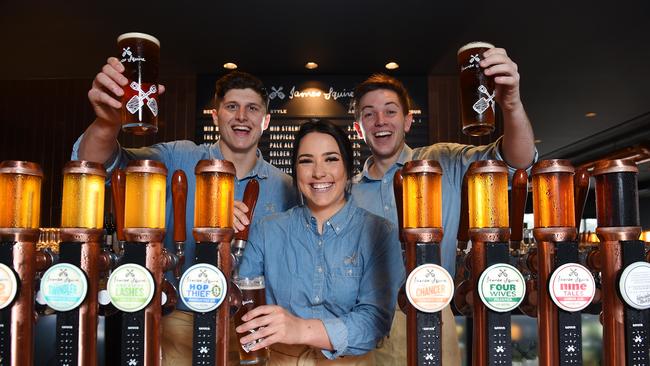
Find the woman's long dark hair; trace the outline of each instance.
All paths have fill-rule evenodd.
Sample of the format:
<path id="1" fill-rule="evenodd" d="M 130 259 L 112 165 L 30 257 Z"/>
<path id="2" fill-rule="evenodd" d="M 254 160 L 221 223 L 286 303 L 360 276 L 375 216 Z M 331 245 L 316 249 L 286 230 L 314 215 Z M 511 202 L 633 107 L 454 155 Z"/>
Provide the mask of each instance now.
<path id="1" fill-rule="evenodd" d="M 294 145 L 292 153 L 292 165 L 293 163 L 292 175 L 296 189 L 296 192 L 300 195 L 297 185 L 296 173 L 297 169 L 297 161 L 298 151 L 303 138 L 308 134 L 314 132 L 322 133 L 332 136 L 338 145 L 347 175 L 348 180 L 352 179 L 353 167 L 353 152 L 352 145 L 346 133 L 343 129 L 327 119 L 317 119 L 313 120 L 310 120 L 302 124 L 295 137 Z"/>

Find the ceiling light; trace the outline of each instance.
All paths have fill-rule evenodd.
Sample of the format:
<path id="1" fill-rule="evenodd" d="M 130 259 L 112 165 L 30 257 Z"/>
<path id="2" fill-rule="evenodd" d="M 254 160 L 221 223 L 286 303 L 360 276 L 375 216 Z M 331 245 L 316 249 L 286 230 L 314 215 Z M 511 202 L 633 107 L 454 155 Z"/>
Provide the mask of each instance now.
<path id="1" fill-rule="evenodd" d="M 593 112 L 589 112 L 585 114 L 585 117 L 589 118 L 593 118 L 593 117 L 597 116 L 597 113 Z"/>
<path id="2" fill-rule="evenodd" d="M 396 62 L 390 62 L 385 65 L 386 70 L 387 69 L 390 70 L 394 70 L 400 67 L 399 66 Z"/>
<path id="3" fill-rule="evenodd" d="M 223 65 L 223 66 L 225 69 L 232 70 L 236 69 L 238 67 L 235 63 L 229 62 L 228 62 Z"/>
<path id="4" fill-rule="evenodd" d="M 305 68 L 312 70 L 310 69 L 316 69 L 318 66 L 318 64 L 314 62 L 310 61 L 305 64 Z"/>

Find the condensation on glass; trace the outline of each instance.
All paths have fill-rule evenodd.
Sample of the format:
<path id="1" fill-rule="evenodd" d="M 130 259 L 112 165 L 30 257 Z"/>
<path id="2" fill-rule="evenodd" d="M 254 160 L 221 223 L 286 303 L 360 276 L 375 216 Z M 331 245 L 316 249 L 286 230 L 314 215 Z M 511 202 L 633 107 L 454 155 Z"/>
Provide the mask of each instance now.
<path id="1" fill-rule="evenodd" d="M 41 189 L 43 177 L 43 172 L 40 166 L 36 163 L 23 161 L 4 161 L 0 163 L 0 227 L 5 228 L 30 228 L 35 229 L 40 227 L 40 213 Z"/>
<path id="2" fill-rule="evenodd" d="M 125 170 L 126 179 L 125 198 L 125 217 L 124 228 L 142 228 L 165 229 L 166 181 L 167 169 L 163 163 L 150 160 L 137 160 L 129 162 Z"/>
<path id="3" fill-rule="evenodd" d="M 61 227 L 66 228 L 81 228 L 98 229 L 103 227 L 105 186 L 106 171 L 101 164 L 85 161 L 70 161 L 64 166 L 63 173 L 63 190 L 61 220 Z"/>
<path id="4" fill-rule="evenodd" d="M 195 227 L 229 228 L 233 227 L 234 180 L 235 176 L 235 167 L 231 162 L 224 160 L 200 160 L 195 169 L 196 179 L 195 208 Z"/>
<path id="5" fill-rule="evenodd" d="M 555 159 L 553 160 L 544 160 L 540 161 L 533 166 L 531 174 L 532 178 L 533 203 L 534 219 L 534 227 L 538 228 L 561 227 L 575 227 L 574 188 L 574 177 L 575 169 L 568 160 Z"/>
<path id="6" fill-rule="evenodd" d="M 403 183 L 403 206 L 404 228 L 442 228 L 442 169 L 437 161 L 429 160 L 414 160 L 406 163 L 402 169 Z"/>
<path id="7" fill-rule="evenodd" d="M 471 229 L 482 228 L 505 228 L 509 227 L 508 193 L 508 169 L 504 162 L 491 160 L 473 162 L 468 169 L 468 192 L 469 226 Z"/>

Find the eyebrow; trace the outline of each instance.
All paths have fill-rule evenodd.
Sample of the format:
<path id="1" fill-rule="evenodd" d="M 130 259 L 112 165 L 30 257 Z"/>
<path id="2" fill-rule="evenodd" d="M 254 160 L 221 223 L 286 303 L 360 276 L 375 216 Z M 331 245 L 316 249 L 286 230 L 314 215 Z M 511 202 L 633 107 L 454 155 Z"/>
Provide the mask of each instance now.
<path id="1" fill-rule="evenodd" d="M 384 106 L 392 105 L 396 105 L 394 106 L 399 107 L 398 103 L 393 101 L 389 101 L 384 104 Z M 374 108 L 374 106 L 368 105 L 361 107 L 361 110 L 364 110 L 370 108 Z"/>
<path id="2" fill-rule="evenodd" d="M 322 156 L 337 155 L 342 155 L 338 152 L 332 151 L 330 152 L 326 152 L 322 154 Z M 301 154 L 296 158 L 308 157 L 312 157 L 312 159 L 314 155 L 312 154 Z"/>

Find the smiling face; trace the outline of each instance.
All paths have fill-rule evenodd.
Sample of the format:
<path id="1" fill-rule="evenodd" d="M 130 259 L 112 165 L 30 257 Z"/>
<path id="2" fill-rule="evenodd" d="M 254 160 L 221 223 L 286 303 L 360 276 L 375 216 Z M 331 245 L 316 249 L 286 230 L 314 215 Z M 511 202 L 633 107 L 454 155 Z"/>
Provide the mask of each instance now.
<path id="1" fill-rule="evenodd" d="M 268 126 L 269 116 L 266 112 L 265 104 L 261 96 L 251 88 L 244 89 L 232 89 L 226 92 L 219 104 L 218 109 L 213 115 L 214 123 L 218 125 L 221 138 L 222 147 L 235 153 L 244 153 L 256 151 L 261 134 Z"/>
<path id="2" fill-rule="evenodd" d="M 348 178 L 342 155 L 335 139 L 328 134 L 317 132 L 312 132 L 305 135 L 300 142 L 297 154 L 297 160 L 295 164 L 297 185 L 313 215 L 321 222 L 331 217 L 345 205 L 345 189 Z"/>
<path id="3" fill-rule="evenodd" d="M 410 129 L 412 121 L 412 114 L 404 114 L 404 109 L 396 92 L 388 89 L 377 89 L 367 93 L 359 100 L 359 121 L 354 123 L 358 133 L 365 141 L 371 150 L 374 157 L 379 160 L 395 158 L 400 153 L 405 140 L 405 135 Z"/>

